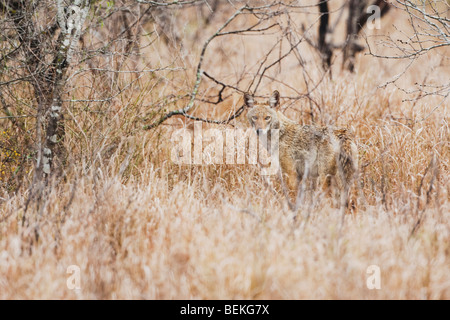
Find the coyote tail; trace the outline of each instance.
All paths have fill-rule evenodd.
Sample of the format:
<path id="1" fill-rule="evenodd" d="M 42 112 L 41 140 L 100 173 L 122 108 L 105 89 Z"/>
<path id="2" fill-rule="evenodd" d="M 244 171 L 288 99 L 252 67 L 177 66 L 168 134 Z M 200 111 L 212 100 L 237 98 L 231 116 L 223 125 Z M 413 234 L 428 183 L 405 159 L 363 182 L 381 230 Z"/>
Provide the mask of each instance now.
<path id="1" fill-rule="evenodd" d="M 357 165 L 357 157 L 356 146 L 353 141 L 348 129 L 337 129 L 333 132 L 339 140 L 340 144 L 340 150 L 338 159 L 340 168 L 339 169 L 343 175 L 345 181 L 350 184 L 356 172 Z"/>

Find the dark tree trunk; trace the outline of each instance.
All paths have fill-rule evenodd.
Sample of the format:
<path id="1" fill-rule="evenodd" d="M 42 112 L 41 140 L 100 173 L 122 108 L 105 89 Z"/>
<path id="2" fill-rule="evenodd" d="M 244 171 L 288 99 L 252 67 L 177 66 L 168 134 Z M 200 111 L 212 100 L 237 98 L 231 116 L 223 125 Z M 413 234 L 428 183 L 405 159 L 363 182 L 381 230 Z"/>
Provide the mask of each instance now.
<path id="1" fill-rule="evenodd" d="M 368 4 L 368 0 L 349 0 L 349 14 L 347 22 L 346 37 L 346 43 L 344 48 L 343 57 L 343 64 L 345 68 L 352 72 L 354 71 L 356 53 L 362 50 L 357 44 L 357 38 L 359 31 L 362 27 L 358 25 L 359 17 L 363 14 L 365 9 Z"/>
<path id="2" fill-rule="evenodd" d="M 390 5 L 384 0 L 349 0 L 349 14 L 347 22 L 347 28 L 346 32 L 347 34 L 343 57 L 343 67 L 352 72 L 354 71 L 355 63 L 355 58 L 357 53 L 364 50 L 364 47 L 357 43 L 358 35 L 367 22 L 372 13 L 367 13 L 367 9 L 371 4 L 380 7 L 380 18 L 390 10 Z"/>
<path id="3" fill-rule="evenodd" d="M 326 41 L 326 37 L 328 32 L 329 20 L 329 10 L 327 1 L 319 0 L 319 10 L 321 15 L 320 20 L 319 31 L 318 48 L 322 55 L 322 60 L 324 67 L 329 68 L 331 65 L 332 49 L 330 48 L 330 44 Z"/>

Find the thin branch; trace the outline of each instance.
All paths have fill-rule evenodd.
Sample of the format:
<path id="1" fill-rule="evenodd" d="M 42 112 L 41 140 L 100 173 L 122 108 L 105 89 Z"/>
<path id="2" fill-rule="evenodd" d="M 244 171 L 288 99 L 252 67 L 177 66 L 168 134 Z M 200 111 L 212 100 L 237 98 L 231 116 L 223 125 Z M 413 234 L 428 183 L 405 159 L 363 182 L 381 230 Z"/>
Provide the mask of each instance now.
<path id="1" fill-rule="evenodd" d="M 143 0 L 135 0 L 139 3 L 144 4 L 149 4 L 154 7 L 158 7 L 156 6 L 162 7 L 175 6 L 188 5 L 195 4 L 201 2 L 203 2 L 203 0 L 192 0 L 180 1 L 166 2 L 162 2 Z"/>
<path id="2" fill-rule="evenodd" d="M 207 39 L 203 46 L 200 56 L 196 72 L 196 80 L 193 89 L 191 93 L 191 98 L 189 102 L 186 107 L 181 109 L 172 111 L 164 115 L 158 120 L 154 123 L 149 125 L 144 126 L 143 130 L 148 130 L 156 127 L 165 121 L 173 116 L 177 115 L 181 115 L 186 116 L 189 111 L 193 108 L 196 97 L 202 78 L 203 73 L 202 66 L 205 54 L 209 44 L 214 39 L 219 36 L 222 30 L 226 28 L 231 22 L 245 10 L 250 8 L 246 5 L 236 11 L 216 32 L 211 36 Z"/>
<path id="3" fill-rule="evenodd" d="M 418 188 L 417 195 L 416 212 L 417 220 L 412 229 L 410 233 L 409 238 L 415 235 L 417 231 L 421 225 L 425 217 L 424 214 L 427 206 L 431 200 L 431 192 L 434 187 L 434 183 L 438 176 L 438 168 L 437 164 L 436 155 L 433 155 L 422 177 Z M 431 170 L 432 170 L 431 174 L 431 178 L 429 187 L 426 193 L 426 202 L 423 209 L 419 213 L 420 200 L 424 183 L 424 180 L 427 174 Z"/>
<path id="4" fill-rule="evenodd" d="M 31 115 L 19 115 L 17 116 L 8 116 L 0 117 L 0 121 L 2 119 L 9 119 L 24 118 L 32 117 L 35 118 L 35 116 Z"/>

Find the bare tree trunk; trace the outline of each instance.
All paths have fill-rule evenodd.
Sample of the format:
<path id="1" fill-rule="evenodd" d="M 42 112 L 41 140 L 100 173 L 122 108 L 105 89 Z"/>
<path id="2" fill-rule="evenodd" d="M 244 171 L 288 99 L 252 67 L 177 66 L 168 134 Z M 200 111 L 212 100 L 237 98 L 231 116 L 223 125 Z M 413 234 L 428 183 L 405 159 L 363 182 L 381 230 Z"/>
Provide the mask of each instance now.
<path id="1" fill-rule="evenodd" d="M 352 72 L 354 71 L 355 59 L 356 54 L 364 49 L 364 47 L 357 43 L 358 35 L 367 22 L 371 14 L 366 11 L 371 4 L 380 8 L 380 18 L 390 10 L 390 5 L 384 0 L 349 0 L 349 14 L 347 22 L 347 34 L 346 43 L 344 48 L 343 61 L 343 67 Z"/>
<path id="2" fill-rule="evenodd" d="M 347 22 L 347 32 L 346 43 L 344 48 L 343 59 L 343 66 L 347 69 L 352 72 L 354 71 L 355 59 L 356 53 L 362 50 L 362 47 L 357 45 L 357 36 L 360 29 L 361 31 L 361 27 L 362 26 L 358 25 L 359 17 L 363 14 L 365 9 L 368 4 L 369 0 L 349 0 L 349 14 Z"/>
<path id="3" fill-rule="evenodd" d="M 55 6 L 52 2 L 21 0 L 0 0 L 0 9 L 11 18 L 17 37 L 23 51 L 24 60 L 23 64 L 26 71 L 25 77 L 32 85 L 37 104 L 36 119 L 37 156 L 35 170 L 35 183 L 42 181 L 47 181 L 49 176 L 54 173 L 58 165 L 55 165 L 56 159 L 62 160 L 64 156 L 64 148 L 62 142 L 64 138 L 64 119 L 62 109 L 62 97 L 65 85 L 67 71 L 80 38 L 83 25 L 90 7 L 90 0 L 56 0 L 57 16 L 57 21 L 51 23 L 44 29 L 39 27 L 36 23 L 35 10 L 40 6 Z M 58 29 L 60 31 L 55 44 L 53 40 Z"/>
<path id="4" fill-rule="evenodd" d="M 331 50 L 330 45 L 326 40 L 326 36 L 328 32 L 329 20 L 329 10 L 327 1 L 319 0 L 319 10 L 321 15 L 320 20 L 319 31 L 318 48 L 322 56 L 322 60 L 324 67 L 328 68 L 331 66 L 332 48 Z"/>
<path id="5" fill-rule="evenodd" d="M 89 10 L 90 0 L 72 0 L 70 6 L 65 6 L 63 0 L 57 0 L 57 19 L 61 31 L 57 43 L 57 51 L 50 69 L 54 76 L 51 99 L 46 100 L 46 105 L 43 109 L 46 128 L 45 138 L 41 154 L 42 160 L 42 166 L 38 168 L 43 171 L 43 177 L 46 178 L 54 172 L 56 159 L 63 160 L 64 156 L 64 149 L 62 143 L 65 134 L 64 123 L 64 118 L 62 110 L 62 95 L 66 80 L 66 73 L 80 38 L 83 25 Z"/>

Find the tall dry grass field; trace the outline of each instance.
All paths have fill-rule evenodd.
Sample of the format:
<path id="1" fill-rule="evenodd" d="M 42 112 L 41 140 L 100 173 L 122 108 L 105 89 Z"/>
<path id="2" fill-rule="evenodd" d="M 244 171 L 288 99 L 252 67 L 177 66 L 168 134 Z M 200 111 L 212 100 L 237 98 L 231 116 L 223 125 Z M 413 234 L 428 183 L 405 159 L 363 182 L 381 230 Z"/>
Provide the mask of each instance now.
<path id="1" fill-rule="evenodd" d="M 50 193 L 39 201 L 27 203 L 33 173 L 31 166 L 4 170 L 4 179 L 18 170 L 26 171 L 14 185 L 2 182 L 0 205 L 0 299 L 411 299 L 450 299 L 450 154 L 449 101 L 437 96 L 428 96 L 415 101 L 416 94 L 408 94 L 401 89 L 412 90 L 426 78 L 429 83 L 445 84 L 450 77 L 449 50 L 444 48 L 433 50 L 420 58 L 393 84 L 382 86 L 402 73 L 410 61 L 377 59 L 364 52 L 357 56 L 355 74 L 341 69 L 341 52 L 336 50 L 331 76 L 324 73 L 317 51 L 304 41 L 297 47 L 303 63 L 293 54 L 268 71 L 255 94 L 267 97 L 275 88 L 281 92 L 283 113 L 301 123 L 349 127 L 354 131 L 360 155 L 360 175 L 357 182 L 357 211 L 342 218 L 339 208 L 319 191 L 295 213 L 290 210 L 275 178 L 269 178 L 276 187 L 271 187 L 255 165 L 177 165 L 171 161 L 172 135 L 177 129 L 194 127 L 194 121 L 176 115 L 155 129 L 143 130 L 142 126 L 156 120 L 162 112 L 184 107 L 195 80 L 195 72 L 202 45 L 233 13 L 234 9 L 224 3 L 221 9 L 207 25 L 200 10 L 191 8 L 175 12 L 173 31 L 175 43 L 153 33 L 142 37 L 142 55 L 134 61 L 122 61 L 121 70 L 128 70 L 138 66 L 152 68 L 170 65 L 174 70 L 140 76 L 127 73 L 101 78 L 94 75 L 74 76 L 67 88 L 70 99 L 88 99 L 118 87 L 124 90 L 108 102 L 66 102 L 66 145 L 69 155 L 63 179 L 53 179 Z M 278 39 L 279 33 L 260 35 L 219 37 L 210 43 L 202 68 L 215 78 L 243 89 L 251 82 L 259 64 Z M 381 54 L 390 55 L 394 50 L 377 42 L 377 35 L 389 34 L 401 38 L 411 31 L 406 15 L 393 9 L 382 21 L 382 30 L 365 30 L 369 44 Z M 229 98 L 216 105 L 196 101 L 192 115 L 211 119 L 224 119 L 243 104 L 242 95 L 229 87 L 223 94 Z M 205 99 L 218 93 L 221 86 L 205 78 L 200 87 L 198 99 Z M 380 267 L 381 288 L 371 290 L 367 285 L 371 264 Z M 290 28 L 301 31 L 301 24 L 313 23 L 319 16 L 298 12 Z M 71 291 L 69 265 L 80 269 L 80 288 Z M 251 24 L 251 17 L 242 16 L 228 30 Z M 230 123 L 236 127 L 247 128 L 245 113 Z M 225 130 L 231 126 L 202 123 L 203 131 L 211 128 Z M 278 47 L 267 58 L 269 62 L 277 59 L 280 53 Z M 309 91 L 311 99 L 290 100 Z M 24 89 L 23 100 L 32 103 L 32 97 Z M 119 63 L 112 58 L 102 62 L 106 66 Z M 12 130 L 10 124 L 2 121 L 2 131 Z M 22 139 L 12 131 L 8 142 Z M 286 27 L 283 17 L 273 17 L 275 21 Z M 316 23 L 309 34 L 313 37 L 318 32 Z M 285 53 L 289 48 L 286 40 L 280 47 Z M 149 33 L 154 27 L 150 21 L 147 26 Z M 338 25 L 343 34 L 345 23 Z M 31 118 L 25 124 L 33 128 Z"/>

